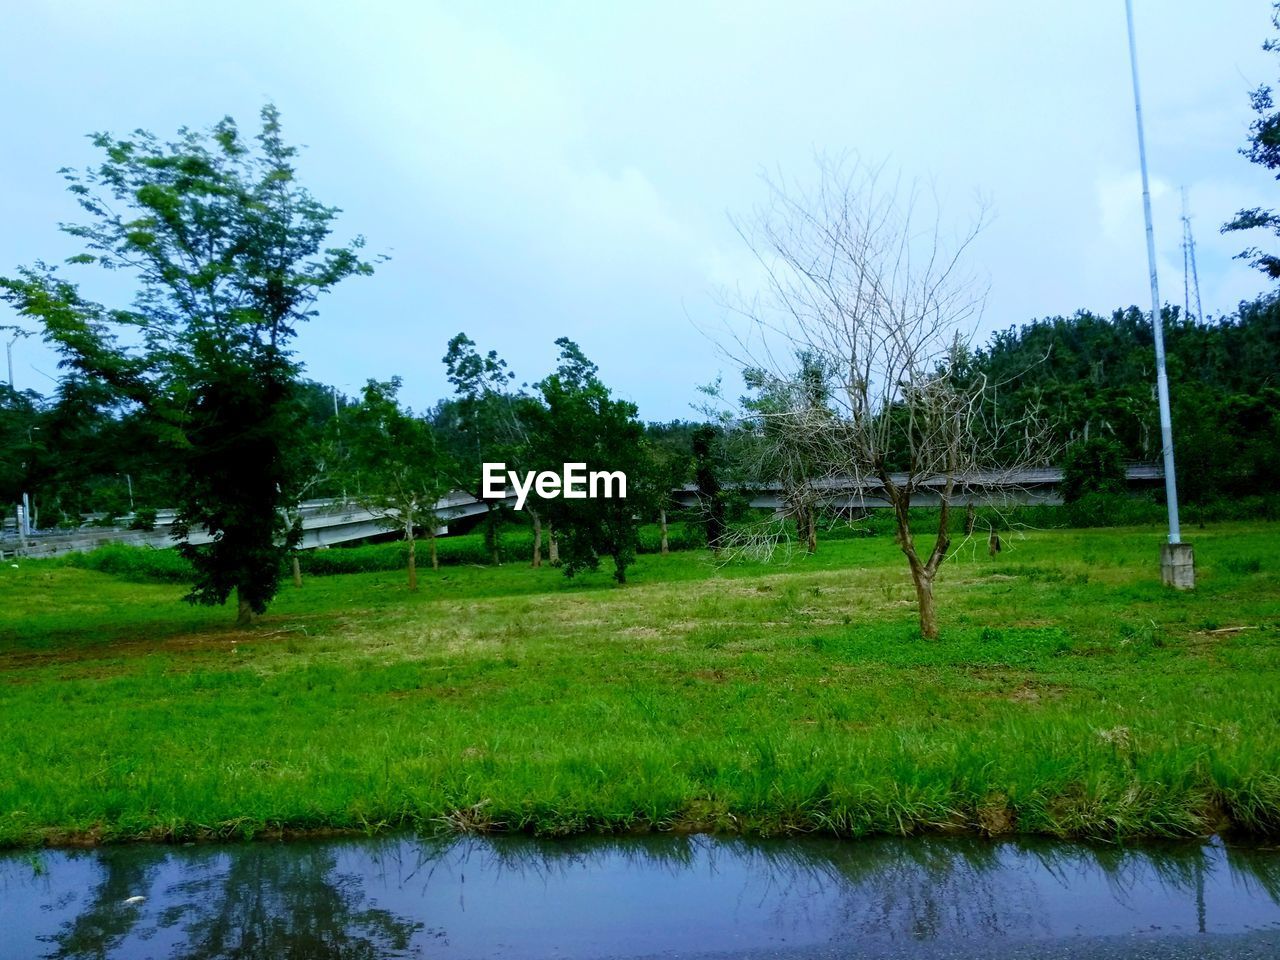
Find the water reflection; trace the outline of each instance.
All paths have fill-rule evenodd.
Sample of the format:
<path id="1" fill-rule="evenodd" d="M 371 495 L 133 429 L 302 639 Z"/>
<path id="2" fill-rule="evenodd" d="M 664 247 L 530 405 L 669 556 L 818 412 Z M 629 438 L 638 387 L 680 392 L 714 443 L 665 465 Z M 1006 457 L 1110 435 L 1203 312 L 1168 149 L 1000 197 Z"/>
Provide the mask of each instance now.
<path id="1" fill-rule="evenodd" d="M 854 944 L 867 956 L 878 946 L 982 944 L 1145 932 L 1223 933 L 1280 928 L 1280 854 L 1213 843 L 1129 849 L 1032 842 L 992 842 L 935 838 L 854 842 L 721 840 L 697 836 L 549 841 L 520 838 L 425 840 L 410 838 L 183 848 L 125 847 L 88 853 L 56 852 L 0 858 L 0 956 L 223 958 L 362 958 L 408 956 L 592 956 Z"/>
<path id="2" fill-rule="evenodd" d="M 422 922 L 369 904 L 361 874 L 339 870 L 337 846 L 309 843 L 285 846 L 248 846 L 222 850 L 196 849 L 180 854 L 113 847 L 95 855 L 101 878 L 84 901 L 84 910 L 42 939 L 54 948 L 43 955 L 52 958 L 102 958 L 114 956 L 129 942 L 164 944 L 169 948 L 157 955 L 204 960 L 208 958 L 267 958 L 290 957 L 338 960 L 409 955 L 412 939 L 426 927 Z"/>

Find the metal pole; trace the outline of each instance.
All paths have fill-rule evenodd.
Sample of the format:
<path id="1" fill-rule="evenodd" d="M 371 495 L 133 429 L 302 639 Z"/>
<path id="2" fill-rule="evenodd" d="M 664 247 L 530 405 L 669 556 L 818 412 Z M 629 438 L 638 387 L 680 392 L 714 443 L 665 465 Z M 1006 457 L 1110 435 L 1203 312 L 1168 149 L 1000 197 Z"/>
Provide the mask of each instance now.
<path id="1" fill-rule="evenodd" d="M 11 389 L 14 387 L 14 382 L 12 358 L 12 348 L 17 339 L 16 337 L 7 343 L 6 349 L 8 366 L 8 382 Z"/>
<path id="2" fill-rule="evenodd" d="M 1139 84 L 1132 4 L 1132 0 L 1125 0 L 1139 150 L 1152 304 L 1152 320 L 1156 355 L 1158 400 L 1161 425 L 1166 495 L 1168 507 L 1169 531 L 1168 540 L 1170 544 L 1181 544 L 1171 419 L 1165 363 L 1165 356 L 1150 198 Z"/>

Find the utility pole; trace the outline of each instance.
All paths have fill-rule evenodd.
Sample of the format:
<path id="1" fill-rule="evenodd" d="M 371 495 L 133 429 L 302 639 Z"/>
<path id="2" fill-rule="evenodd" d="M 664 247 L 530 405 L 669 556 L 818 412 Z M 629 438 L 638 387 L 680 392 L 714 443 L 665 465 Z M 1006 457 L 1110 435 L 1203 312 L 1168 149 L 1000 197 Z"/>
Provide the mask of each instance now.
<path id="1" fill-rule="evenodd" d="M 9 330 L 13 335 L 8 341 L 6 345 L 7 364 L 8 374 L 8 384 L 11 389 L 14 389 L 14 380 L 12 350 L 13 347 L 19 339 L 30 336 L 31 332 L 17 326 L 6 325 L 0 326 L 0 330 Z"/>
<path id="2" fill-rule="evenodd" d="M 1166 371 L 1161 304 L 1159 296 L 1153 227 L 1138 74 L 1132 0 L 1125 0 L 1143 199 L 1152 304 L 1152 321 L 1156 356 L 1158 400 L 1163 450 L 1164 474 L 1169 524 L 1168 542 L 1161 547 L 1161 575 L 1163 583 L 1180 589 L 1194 589 L 1194 556 L 1191 546 L 1181 542 L 1169 394 Z"/>
<path id="3" fill-rule="evenodd" d="M 1190 290 L 1194 289 L 1196 309 L 1194 315 L 1197 322 L 1201 322 L 1203 317 L 1196 259 L 1195 244 L 1191 223 L 1186 186 L 1182 190 L 1182 209 L 1184 268 L 1184 302 L 1186 313 L 1191 316 Z"/>

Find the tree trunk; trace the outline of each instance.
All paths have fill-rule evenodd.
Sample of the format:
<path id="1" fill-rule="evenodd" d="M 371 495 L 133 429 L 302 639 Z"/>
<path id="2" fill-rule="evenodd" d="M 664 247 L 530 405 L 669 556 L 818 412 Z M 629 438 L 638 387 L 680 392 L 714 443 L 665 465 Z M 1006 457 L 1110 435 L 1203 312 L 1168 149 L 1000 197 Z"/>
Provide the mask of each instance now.
<path id="1" fill-rule="evenodd" d="M 431 566 L 433 570 L 439 570 L 439 565 L 437 552 L 436 533 L 436 529 L 433 523 L 429 528 L 429 549 Z"/>
<path id="2" fill-rule="evenodd" d="M 533 523 L 534 533 L 533 552 L 531 566 L 538 569 L 542 563 L 542 525 L 540 517 L 536 511 L 530 510 Z"/>
<path id="3" fill-rule="evenodd" d="M 496 566 L 501 565 L 501 553 L 499 511 L 498 503 L 489 502 L 486 519 L 486 530 L 490 547 L 492 564 Z"/>
<path id="4" fill-rule="evenodd" d="M 418 582 L 416 564 L 416 541 L 414 535 L 412 521 L 406 523 L 405 532 L 409 547 L 408 552 L 408 586 L 410 591 L 416 591 L 418 588 Z"/>
<path id="5" fill-rule="evenodd" d="M 815 513 L 812 508 L 807 508 L 805 513 L 807 530 L 806 533 L 806 549 L 808 554 L 815 554 L 817 543 L 816 528 L 816 520 Z"/>
<path id="6" fill-rule="evenodd" d="M 291 563 L 293 582 L 296 588 L 302 588 L 302 578 L 299 559 L 296 553 L 291 556 Z"/>
<path id="7" fill-rule="evenodd" d="M 928 640 L 938 639 L 938 630 L 932 586 L 938 555 L 945 552 L 946 546 L 936 544 L 929 564 L 922 563 L 916 551 L 914 539 L 910 527 L 910 494 L 898 488 L 882 473 L 881 478 L 884 483 L 894 510 L 897 542 L 908 561 L 917 594 L 919 618 L 922 637 Z M 940 517 L 940 529 L 944 529 L 947 521 L 947 501 L 944 496 Z"/>
<path id="8" fill-rule="evenodd" d="M 558 541 L 555 533 L 550 524 L 547 526 L 548 546 L 548 555 L 549 563 L 553 566 L 559 566 L 560 562 L 558 545 Z"/>
<path id="9" fill-rule="evenodd" d="M 933 583 L 932 578 L 922 570 L 918 573 L 913 570 L 913 577 L 917 595 L 921 636 L 927 640 L 937 640 L 939 635 L 933 591 Z"/>
<path id="10" fill-rule="evenodd" d="M 241 589 L 237 587 L 237 625 L 244 627 L 252 625 L 255 621 L 257 616 Z"/>
<path id="11" fill-rule="evenodd" d="M 973 503 L 968 503 L 966 510 L 966 516 L 964 530 L 966 537 L 973 535 L 976 522 L 976 515 Z"/>
<path id="12" fill-rule="evenodd" d="M 661 532 L 660 547 L 660 554 L 666 556 L 669 552 L 669 544 L 667 514 L 665 508 L 660 509 L 660 528 Z"/>

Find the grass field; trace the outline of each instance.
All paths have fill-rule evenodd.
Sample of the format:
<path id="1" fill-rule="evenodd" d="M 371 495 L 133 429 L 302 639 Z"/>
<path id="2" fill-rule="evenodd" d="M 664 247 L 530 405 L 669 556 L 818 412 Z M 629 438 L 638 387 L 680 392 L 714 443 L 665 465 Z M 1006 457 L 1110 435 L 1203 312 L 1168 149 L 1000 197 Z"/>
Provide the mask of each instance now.
<path id="1" fill-rule="evenodd" d="M 181 585 L 137 583 L 46 561 L 0 567 L 0 844 L 248 836 L 333 829 L 500 829 L 544 832 L 713 829 L 757 832 L 820 831 L 844 835 L 950 830 L 1108 838 L 1197 834 L 1225 828 L 1280 835 L 1280 525 L 1259 523 L 1193 529 L 1200 584 L 1194 595 L 1169 592 L 1158 583 L 1156 528 L 1029 532 L 1014 536 L 998 559 L 964 546 L 938 577 L 941 641 L 920 641 L 905 562 L 888 536 L 833 542 L 792 563 L 713 565 L 704 552 L 640 557 L 628 586 L 614 588 L 606 572 L 570 581 L 551 568 L 456 566 L 424 574 L 421 592 L 409 595 L 397 571 L 309 578 L 302 590 L 287 587 L 258 628 L 235 631 L 230 610 L 187 607 Z"/>

